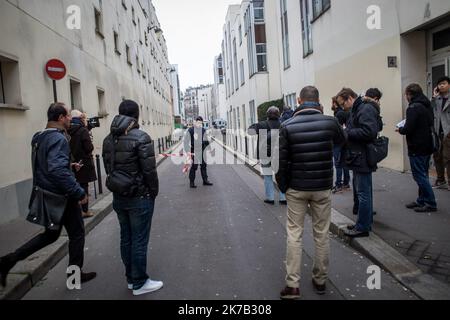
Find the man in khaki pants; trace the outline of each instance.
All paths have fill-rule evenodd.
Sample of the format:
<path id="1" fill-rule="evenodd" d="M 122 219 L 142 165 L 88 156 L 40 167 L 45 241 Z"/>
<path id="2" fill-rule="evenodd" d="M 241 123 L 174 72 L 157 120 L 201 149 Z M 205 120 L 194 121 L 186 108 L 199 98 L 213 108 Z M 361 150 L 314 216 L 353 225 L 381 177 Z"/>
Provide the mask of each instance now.
<path id="1" fill-rule="evenodd" d="M 279 170 L 276 177 L 281 192 L 286 192 L 288 205 L 287 222 L 286 288 L 279 294 L 282 299 L 300 299 L 300 281 L 302 246 L 302 239 L 304 227 L 304 219 L 307 212 L 311 212 L 315 245 L 315 255 L 312 281 L 315 291 L 319 294 L 325 294 L 328 275 L 329 253 L 329 231 L 331 216 L 331 198 L 333 183 L 333 146 L 343 144 L 346 140 L 344 131 L 335 118 L 323 115 L 323 108 L 320 104 L 318 90 L 314 87 L 309 86 L 302 89 L 298 101 L 300 106 L 295 112 L 294 117 L 283 124 L 280 131 L 279 156 Z"/>

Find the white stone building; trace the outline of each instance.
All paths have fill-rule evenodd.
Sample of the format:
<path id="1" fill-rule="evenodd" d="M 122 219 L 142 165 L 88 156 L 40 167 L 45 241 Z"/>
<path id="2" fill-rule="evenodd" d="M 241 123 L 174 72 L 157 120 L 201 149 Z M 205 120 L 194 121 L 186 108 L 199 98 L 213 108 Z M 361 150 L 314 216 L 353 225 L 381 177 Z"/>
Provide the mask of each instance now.
<path id="1" fill-rule="evenodd" d="M 283 0 L 244 0 L 241 4 L 229 7 L 224 26 L 224 43 L 222 54 L 224 59 L 229 128 L 243 130 L 256 120 L 257 107 L 263 102 L 284 98 L 285 104 L 295 106 L 301 88 L 307 85 L 316 85 L 320 91 L 322 104 L 330 115 L 331 99 L 344 86 L 353 88 L 359 94 L 371 87 L 379 87 L 384 94 L 382 101 L 382 114 L 385 125 L 383 133 L 391 139 L 389 156 L 381 165 L 400 171 L 409 169 L 405 139 L 395 132 L 395 124 L 404 118 L 407 105 L 403 97 L 404 87 L 413 82 L 419 83 L 429 95 L 438 77 L 450 74 L 450 2 L 446 0 L 303 0 L 296 1 Z M 254 147 L 244 133 L 240 133 L 228 139 L 240 152 L 252 155 Z"/>
<path id="2" fill-rule="evenodd" d="M 52 82 L 44 72 L 46 61 L 55 58 L 65 62 L 68 74 L 56 84 L 58 100 L 70 107 L 82 110 L 91 117 L 100 116 L 101 127 L 93 130 L 95 149 L 94 154 L 101 154 L 102 141 L 108 133 L 111 121 L 118 112 L 118 106 L 123 98 L 136 100 L 141 106 L 141 128 L 149 133 L 156 143 L 171 134 L 173 126 L 170 97 L 169 65 L 166 42 L 160 31 L 160 26 L 151 0 L 124 0 L 18 1 L 0 0 L 0 132 L 2 136 L 0 143 L 1 160 L 0 165 L 0 223 L 4 223 L 27 213 L 27 206 L 31 185 L 30 142 L 34 133 L 44 128 L 46 123 L 46 111 L 53 99 Z"/>
<path id="3" fill-rule="evenodd" d="M 213 121 L 220 119 L 225 120 L 227 119 L 227 110 L 226 97 L 224 77 L 223 66 L 223 59 L 221 53 L 219 56 L 215 57 L 214 62 L 214 80 L 212 96 L 212 117 Z"/>

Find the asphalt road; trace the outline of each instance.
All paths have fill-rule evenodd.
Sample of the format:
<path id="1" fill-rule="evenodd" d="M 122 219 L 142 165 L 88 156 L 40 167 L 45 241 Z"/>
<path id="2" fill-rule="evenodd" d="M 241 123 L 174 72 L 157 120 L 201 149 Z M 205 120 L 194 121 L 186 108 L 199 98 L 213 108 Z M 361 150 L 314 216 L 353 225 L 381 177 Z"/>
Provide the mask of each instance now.
<path id="1" fill-rule="evenodd" d="M 111 214 L 89 234 L 86 240 L 85 271 L 97 271 L 99 276 L 93 281 L 82 286 L 82 290 L 69 291 L 66 287 L 65 273 L 68 261 L 67 256 L 52 270 L 23 298 L 29 300 L 83 300 L 116 299 L 127 300 L 275 300 L 279 299 L 279 292 L 284 286 L 284 266 L 286 242 L 285 222 L 286 208 L 279 206 L 269 206 L 263 203 L 264 187 L 262 179 L 242 165 L 215 165 L 207 167 L 213 187 L 203 187 L 197 175 L 198 189 L 190 189 L 187 177 L 182 174 L 180 167 L 167 160 L 158 169 L 160 180 L 160 195 L 157 199 L 149 246 L 148 267 L 150 278 L 164 281 L 163 290 L 135 298 L 128 289 L 119 250 L 119 227 L 115 213 Z M 381 275 L 381 290 L 370 290 L 366 287 L 367 269 L 373 263 L 331 235 L 330 278 L 325 296 L 319 296 L 314 293 L 311 282 L 312 257 L 314 256 L 310 222 L 308 217 L 305 231 L 301 290 L 302 298 L 307 300 L 354 299 L 417 299 L 414 295 L 383 271 Z"/>

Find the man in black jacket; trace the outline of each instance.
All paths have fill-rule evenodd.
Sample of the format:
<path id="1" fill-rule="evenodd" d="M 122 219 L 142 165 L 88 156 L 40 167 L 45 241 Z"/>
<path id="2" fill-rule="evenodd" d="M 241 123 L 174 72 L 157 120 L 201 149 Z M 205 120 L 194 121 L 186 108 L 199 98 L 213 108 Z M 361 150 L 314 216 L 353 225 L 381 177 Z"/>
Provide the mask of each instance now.
<path id="1" fill-rule="evenodd" d="M 203 128 L 203 118 L 199 116 L 196 119 L 195 125 L 187 130 L 186 134 L 184 138 L 184 148 L 185 152 L 193 154 L 192 157 L 192 165 L 189 174 L 190 188 L 198 188 L 195 184 L 196 172 L 200 163 L 200 168 L 201 174 L 203 181 L 203 185 L 208 186 L 214 185 L 208 180 L 207 165 L 204 152 L 209 145 L 209 141 L 208 141 L 205 128 Z"/>
<path id="2" fill-rule="evenodd" d="M 329 231 L 331 216 L 331 190 L 333 186 L 333 146 L 345 143 L 345 134 L 342 128 L 334 117 L 323 115 L 323 108 L 320 104 L 318 90 L 314 87 L 306 87 L 300 92 L 299 107 L 296 111 L 293 118 L 282 124 L 280 135 L 279 156 L 279 170 L 276 177 L 280 190 L 286 193 L 288 205 L 287 226 L 286 288 L 280 293 L 281 299 L 298 299 L 300 295 L 299 289 L 304 219 L 309 207 L 311 213 L 314 232 L 315 250 L 315 258 L 313 270 L 313 284 L 317 294 L 324 294 L 328 275 L 329 253 Z"/>
<path id="3" fill-rule="evenodd" d="M 401 134 L 406 136 L 408 148 L 408 153 L 413 177 L 419 188 L 419 195 L 416 201 L 406 206 L 409 209 L 413 209 L 417 212 L 433 212 L 437 211 L 437 204 L 433 190 L 429 180 L 429 168 L 431 157 L 433 153 L 433 143 L 432 130 L 434 125 L 433 112 L 431 103 L 423 93 L 422 88 L 417 84 L 411 84 L 406 88 L 405 93 L 406 98 L 409 103 L 407 111 L 405 125 L 397 130 Z"/>
<path id="4" fill-rule="evenodd" d="M 140 295 L 159 290 L 164 284 L 160 281 L 152 281 L 147 274 L 147 252 L 155 201 L 159 191 L 159 185 L 153 141 L 148 134 L 138 128 L 139 107 L 136 102 L 129 100 L 124 100 L 119 107 L 119 115 L 115 117 L 111 125 L 111 132 L 105 139 L 103 145 L 103 157 L 107 178 L 107 186 L 113 193 L 113 207 L 117 214 L 121 229 L 121 252 L 122 260 L 125 266 L 128 288 L 133 291 L 133 295 Z"/>
<path id="5" fill-rule="evenodd" d="M 70 126 L 71 115 L 63 103 L 53 103 L 49 108 L 47 113 L 48 121 L 46 129 L 34 135 L 32 145 L 39 144 L 33 178 L 35 185 L 47 191 L 61 195 L 67 195 L 68 199 L 62 222 L 68 234 L 69 240 L 69 265 L 78 267 L 82 270 L 84 259 L 84 253 L 85 233 L 83 220 L 81 214 L 80 205 L 87 203 L 87 196 L 85 192 L 77 182 L 71 169 L 69 139 L 67 132 Z M 36 236 L 14 252 L 0 259 L 0 285 L 6 286 L 6 278 L 9 272 L 17 262 L 25 259 L 36 252 L 56 241 L 60 237 L 62 226 L 57 230 L 47 228 L 45 232 Z M 96 273 L 85 273 L 81 272 L 81 283 L 89 281 L 96 277 Z"/>
<path id="6" fill-rule="evenodd" d="M 266 198 L 264 202 L 271 205 L 275 204 L 275 190 L 273 178 L 274 174 L 274 170 L 277 164 L 272 162 L 272 151 L 275 147 L 272 142 L 272 136 L 279 137 L 279 130 L 281 126 L 280 119 L 280 111 L 278 107 L 272 106 L 267 111 L 267 120 L 262 121 L 251 125 L 248 130 L 248 135 L 257 135 L 257 158 L 260 162 L 261 169 L 261 173 L 264 178 Z M 280 205 L 287 205 L 285 194 L 281 191 L 279 194 L 279 201 Z"/>
<path id="7" fill-rule="evenodd" d="M 351 110 L 349 121 L 347 123 L 346 132 L 348 136 L 348 140 L 345 150 L 345 164 L 353 173 L 354 205 L 354 212 L 357 212 L 358 218 L 356 225 L 350 226 L 345 230 L 345 234 L 350 237 L 368 237 L 372 227 L 373 221 L 373 196 L 372 173 L 376 171 L 377 167 L 368 165 L 367 145 L 375 141 L 379 132 L 382 131 L 383 125 L 380 113 L 379 99 L 381 98 L 381 92 L 377 89 L 379 97 L 366 99 L 357 95 L 352 89 L 344 88 L 337 95 L 337 103 L 347 111 Z"/>

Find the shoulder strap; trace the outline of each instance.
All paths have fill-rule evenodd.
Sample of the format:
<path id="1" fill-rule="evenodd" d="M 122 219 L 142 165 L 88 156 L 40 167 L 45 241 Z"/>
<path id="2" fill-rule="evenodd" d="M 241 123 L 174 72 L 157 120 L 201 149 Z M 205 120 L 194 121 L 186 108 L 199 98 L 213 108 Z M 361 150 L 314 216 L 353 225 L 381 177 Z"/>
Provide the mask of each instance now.
<path id="1" fill-rule="evenodd" d="M 110 164 L 111 168 L 111 172 L 113 172 L 114 171 L 116 154 L 116 136 L 115 138 L 112 134 L 111 136 L 112 140 L 112 150 Z"/>

